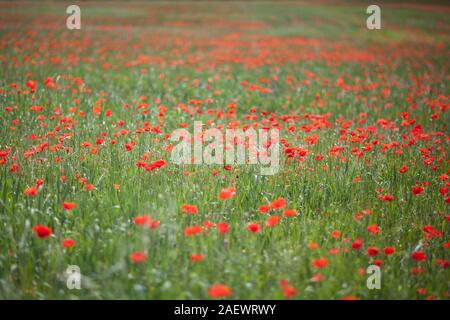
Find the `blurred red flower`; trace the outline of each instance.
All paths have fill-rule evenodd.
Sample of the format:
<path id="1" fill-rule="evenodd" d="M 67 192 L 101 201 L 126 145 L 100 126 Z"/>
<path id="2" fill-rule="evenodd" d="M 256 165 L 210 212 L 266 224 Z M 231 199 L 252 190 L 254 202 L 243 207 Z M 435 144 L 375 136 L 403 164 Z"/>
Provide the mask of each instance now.
<path id="1" fill-rule="evenodd" d="M 72 202 L 63 202 L 62 207 L 63 209 L 69 211 L 67 210 L 71 210 L 75 208 L 76 207 L 76 203 Z"/>
<path id="2" fill-rule="evenodd" d="M 368 256 L 375 256 L 379 254 L 379 249 L 375 247 L 368 247 L 366 252 Z"/>
<path id="3" fill-rule="evenodd" d="M 216 227 L 220 234 L 222 234 L 222 235 L 227 233 L 228 231 L 228 224 L 223 222 L 221 222 L 216 224 Z"/>
<path id="4" fill-rule="evenodd" d="M 193 225 L 195 226 L 189 226 L 184 229 L 184 235 L 187 236 L 195 235 L 201 232 L 202 230 L 201 226 L 197 225 Z"/>
<path id="5" fill-rule="evenodd" d="M 425 260 L 426 259 L 426 255 L 424 251 L 414 251 L 411 256 L 412 259 L 416 261 L 421 262 Z"/>
<path id="6" fill-rule="evenodd" d="M 328 260 L 325 258 L 318 258 L 320 259 L 316 259 L 311 262 L 311 266 L 318 268 L 323 268 L 327 266 L 328 264 Z"/>
<path id="7" fill-rule="evenodd" d="M 24 194 L 30 196 L 36 196 L 38 193 L 38 188 L 34 186 L 30 187 L 29 187 L 24 190 Z"/>
<path id="8" fill-rule="evenodd" d="M 52 234 L 51 228 L 47 227 L 48 226 L 41 225 L 37 224 L 39 225 L 35 225 L 33 228 L 34 233 L 40 238 L 42 239 L 48 237 Z"/>
<path id="9" fill-rule="evenodd" d="M 64 239 L 62 242 L 62 246 L 68 248 L 73 247 L 75 243 L 75 241 L 71 239 Z"/>
<path id="10" fill-rule="evenodd" d="M 213 298 L 222 298 L 230 296 L 232 292 L 231 289 L 224 285 L 220 283 L 218 283 L 209 287 L 208 291 L 208 295 Z"/>
<path id="11" fill-rule="evenodd" d="M 236 192 L 236 189 L 234 187 L 230 187 L 228 188 L 222 189 L 219 194 L 219 198 L 224 200 L 229 199 L 235 196 Z"/>
<path id="12" fill-rule="evenodd" d="M 196 214 L 198 210 L 197 207 L 198 206 L 187 204 L 183 204 L 181 207 L 182 212 L 190 214 Z"/>
<path id="13" fill-rule="evenodd" d="M 261 229 L 259 224 L 255 223 L 249 223 L 247 226 L 247 230 L 253 233 L 258 233 L 260 230 Z"/>
<path id="14" fill-rule="evenodd" d="M 137 251 L 135 252 L 133 252 L 130 256 L 130 261 L 133 263 L 140 263 L 145 262 L 145 261 L 147 258 L 147 256 L 145 252 Z"/>
<path id="15" fill-rule="evenodd" d="M 279 217 L 274 215 L 275 216 L 270 216 L 266 219 L 265 224 L 266 227 L 272 227 L 278 224 L 279 222 Z"/>
<path id="16" fill-rule="evenodd" d="M 423 191 L 424 189 L 420 186 L 414 186 L 413 185 L 412 190 L 413 195 L 418 196 L 416 195 L 420 195 Z"/>
<path id="17" fill-rule="evenodd" d="M 286 205 L 286 201 L 285 199 L 280 197 L 280 198 L 277 199 L 272 201 L 270 204 L 270 207 L 273 209 L 281 209 L 285 207 Z"/>

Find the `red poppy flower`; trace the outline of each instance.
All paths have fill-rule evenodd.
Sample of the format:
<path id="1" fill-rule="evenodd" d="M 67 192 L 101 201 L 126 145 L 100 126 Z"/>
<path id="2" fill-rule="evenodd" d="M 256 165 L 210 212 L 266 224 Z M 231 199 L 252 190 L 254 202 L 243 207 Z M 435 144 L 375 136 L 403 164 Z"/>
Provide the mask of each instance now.
<path id="1" fill-rule="evenodd" d="M 424 229 L 425 235 L 426 233 L 426 238 L 439 237 L 440 237 L 444 234 L 443 233 L 435 229 L 433 226 L 429 225 L 425 225 L 423 231 Z"/>
<path id="2" fill-rule="evenodd" d="M 161 168 L 165 166 L 166 164 L 167 163 L 163 160 L 157 160 L 152 163 L 148 164 L 145 168 L 146 171 L 150 171 L 152 170 Z"/>
<path id="3" fill-rule="evenodd" d="M 318 248 L 318 244 L 314 242 L 310 242 L 308 245 L 308 247 L 309 249 L 313 250 Z"/>
<path id="4" fill-rule="evenodd" d="M 43 239 L 49 237 L 52 233 L 51 228 L 47 227 L 48 226 L 39 225 L 35 225 L 33 228 L 34 233 L 40 238 Z"/>
<path id="5" fill-rule="evenodd" d="M 267 205 L 261 205 L 258 210 L 259 210 L 260 213 L 267 213 L 269 211 L 270 207 Z"/>
<path id="6" fill-rule="evenodd" d="M 426 292 L 426 289 L 422 288 L 418 288 L 416 291 L 417 293 L 422 295 L 426 294 L 427 290 Z"/>
<path id="7" fill-rule="evenodd" d="M 189 226 L 184 229 L 184 235 L 187 236 L 195 235 L 201 232 L 202 230 L 201 226 L 197 225 L 193 225 L 195 226 Z"/>
<path id="8" fill-rule="evenodd" d="M 260 230 L 261 229 L 259 224 L 255 223 L 249 223 L 247 226 L 247 230 L 253 233 L 258 233 Z"/>
<path id="9" fill-rule="evenodd" d="M 446 259 L 436 259 L 436 265 L 437 265 L 445 269 L 447 269 L 450 265 L 450 261 Z"/>
<path id="10" fill-rule="evenodd" d="M 265 224 L 266 227 L 272 227 L 278 224 L 279 222 L 279 217 L 274 215 L 272 216 L 270 216 L 266 219 Z"/>
<path id="11" fill-rule="evenodd" d="M 158 228 L 160 224 L 159 220 L 153 219 L 149 219 L 147 223 L 147 228 L 150 229 L 154 229 Z"/>
<path id="12" fill-rule="evenodd" d="M 205 230 L 207 230 L 215 225 L 213 224 L 215 223 L 210 222 L 212 221 L 206 220 L 203 222 L 203 226 Z"/>
<path id="13" fill-rule="evenodd" d="M 373 225 L 369 225 L 367 228 L 367 231 L 374 234 L 378 234 L 379 232 L 378 225 L 376 224 L 371 224 Z"/>
<path id="14" fill-rule="evenodd" d="M 357 239 L 353 241 L 351 245 L 351 247 L 353 250 L 357 250 L 361 248 L 363 240 L 362 242 L 362 239 Z"/>
<path id="15" fill-rule="evenodd" d="M 310 279 L 311 282 L 319 282 L 323 280 L 323 278 L 322 274 L 317 274 L 313 275 Z"/>
<path id="16" fill-rule="evenodd" d="M 425 260 L 426 259 L 426 255 L 424 251 L 414 251 L 411 256 L 412 259 L 416 261 L 421 262 Z"/>
<path id="17" fill-rule="evenodd" d="M 76 207 L 76 203 L 72 202 L 63 202 L 62 207 L 63 209 L 67 211 L 70 210 L 74 209 Z"/>
<path id="18" fill-rule="evenodd" d="M 400 173 L 403 173 L 407 172 L 407 167 L 405 166 L 403 166 L 399 169 Z"/>
<path id="19" fill-rule="evenodd" d="M 283 279 L 279 281 L 279 284 L 282 290 L 284 298 L 287 299 L 289 299 L 296 295 L 297 290 L 294 287 L 290 286 L 288 282 L 285 280 Z"/>
<path id="20" fill-rule="evenodd" d="M 141 216 L 136 216 L 133 221 L 135 225 L 141 226 L 139 225 L 145 225 L 149 219 L 149 216 L 145 215 L 139 215 Z"/>
<path id="21" fill-rule="evenodd" d="M 285 207 L 286 205 L 286 201 L 285 199 L 280 197 L 280 198 L 277 199 L 272 201 L 270 204 L 270 207 L 273 209 L 281 209 Z"/>
<path id="22" fill-rule="evenodd" d="M 416 195 L 420 195 L 423 191 L 424 189 L 420 186 L 414 186 L 413 185 L 412 190 L 413 195 L 418 196 Z"/>
<path id="23" fill-rule="evenodd" d="M 130 261 L 133 263 L 144 263 L 147 258 L 147 256 L 145 252 L 137 251 L 135 252 L 133 252 L 130 256 Z"/>
<path id="24" fill-rule="evenodd" d="M 38 193 L 38 188 L 34 186 L 30 187 L 29 187 L 24 190 L 24 194 L 30 196 L 36 196 Z"/>
<path id="25" fill-rule="evenodd" d="M 311 262 L 311 266 L 318 268 L 323 268 L 327 266 L 328 262 L 329 261 L 325 258 L 318 258 L 320 259 L 316 259 Z"/>
<path id="26" fill-rule="evenodd" d="M 368 256 L 375 256 L 379 254 L 379 249 L 375 247 L 368 247 L 366 252 Z"/>
<path id="27" fill-rule="evenodd" d="M 416 274 L 418 274 L 425 273 L 425 269 L 421 267 L 414 267 L 410 269 L 411 273 Z"/>
<path id="28" fill-rule="evenodd" d="M 196 214 L 198 210 L 197 207 L 198 206 L 188 204 L 184 204 L 181 206 L 181 210 L 185 213 L 192 214 Z"/>
<path id="29" fill-rule="evenodd" d="M 75 243 L 75 241 L 71 239 L 64 239 L 62 242 L 62 246 L 68 248 L 73 247 Z"/>
<path id="30" fill-rule="evenodd" d="M 283 216 L 286 217 L 292 217 L 296 215 L 297 213 L 297 211 L 293 209 L 285 209 L 283 212 Z"/>
<path id="31" fill-rule="evenodd" d="M 86 184 L 83 186 L 83 190 L 87 190 L 90 191 L 94 190 L 95 186 L 92 184 Z"/>
<path id="32" fill-rule="evenodd" d="M 383 263 L 383 260 L 379 259 L 375 259 L 373 263 L 375 265 L 381 267 Z"/>
<path id="33" fill-rule="evenodd" d="M 229 199 L 235 196 L 236 192 L 236 189 L 234 187 L 230 187 L 228 188 L 222 189 L 219 194 L 219 198 L 224 200 Z"/>
<path id="34" fill-rule="evenodd" d="M 223 222 L 219 222 L 221 223 L 217 223 L 216 226 L 217 229 L 221 235 L 226 234 L 228 231 L 228 224 Z"/>
<path id="35" fill-rule="evenodd" d="M 393 247 L 388 247 L 390 246 L 384 248 L 384 253 L 386 256 L 391 255 L 395 253 L 395 251 Z"/>
<path id="36" fill-rule="evenodd" d="M 341 232 L 339 230 L 335 230 L 331 232 L 331 237 L 335 238 L 335 239 L 340 237 L 341 236 Z"/>
<path id="37" fill-rule="evenodd" d="M 208 290 L 208 295 L 213 298 L 222 298 L 230 296 L 232 293 L 231 289 L 224 285 L 220 283 L 219 283 L 212 285 Z"/>
<path id="38" fill-rule="evenodd" d="M 193 254 L 190 256 L 190 260 L 193 262 L 199 262 L 203 260 L 204 258 L 204 256 L 200 254 Z"/>

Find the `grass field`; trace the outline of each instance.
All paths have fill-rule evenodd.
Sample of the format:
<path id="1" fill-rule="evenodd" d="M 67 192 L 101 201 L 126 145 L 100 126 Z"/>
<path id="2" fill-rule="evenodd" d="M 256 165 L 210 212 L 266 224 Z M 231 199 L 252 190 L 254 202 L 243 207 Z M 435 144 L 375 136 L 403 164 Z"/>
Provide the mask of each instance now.
<path id="1" fill-rule="evenodd" d="M 81 3 L 81 30 L 66 29 L 66 2 L 0 3 L 0 299 L 354 299 L 450 299 L 449 250 L 450 246 L 449 76 L 450 5 L 441 4 L 380 2 L 382 30 L 367 30 L 367 2 L 304 2 L 224 3 Z M 192 132 L 195 121 L 202 121 L 206 128 L 280 128 L 280 171 L 273 175 L 260 175 L 259 165 L 176 165 L 170 160 L 173 130 L 183 127 Z M 369 290 L 366 284 L 368 265 L 381 266 L 381 289 Z M 68 265 L 80 267 L 81 289 L 68 290 L 66 275 Z"/>

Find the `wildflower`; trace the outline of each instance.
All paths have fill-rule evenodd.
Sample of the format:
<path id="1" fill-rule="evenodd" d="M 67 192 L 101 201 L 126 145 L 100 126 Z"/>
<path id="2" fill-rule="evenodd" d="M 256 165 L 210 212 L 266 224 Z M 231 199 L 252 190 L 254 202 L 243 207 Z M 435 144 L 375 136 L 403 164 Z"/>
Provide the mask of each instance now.
<path id="1" fill-rule="evenodd" d="M 197 225 L 193 225 L 195 226 L 189 226 L 184 229 L 184 235 L 187 236 L 195 235 L 201 232 L 202 230 L 201 226 Z"/>
<path id="2" fill-rule="evenodd" d="M 318 248 L 318 244 L 314 242 L 310 242 L 308 245 L 308 247 L 309 249 L 313 250 Z"/>
<path id="3" fill-rule="evenodd" d="M 86 190 L 91 191 L 96 187 L 92 184 L 86 184 L 83 186 L 83 190 Z"/>
<path id="4" fill-rule="evenodd" d="M 323 268 L 327 266 L 328 262 L 329 261 L 325 258 L 318 258 L 320 259 L 316 259 L 311 262 L 311 266 L 318 268 Z"/>
<path id="5" fill-rule="evenodd" d="M 52 229 L 46 226 L 42 225 L 37 224 L 39 225 L 35 225 L 33 228 L 34 233 L 40 238 L 43 239 L 49 237 L 52 233 Z"/>
<path id="6" fill-rule="evenodd" d="M 182 212 L 190 214 L 196 214 L 198 210 L 197 207 L 198 206 L 187 204 L 183 204 L 181 207 Z"/>
<path id="7" fill-rule="evenodd" d="M 150 229 L 154 229 L 158 228 L 160 224 L 159 220 L 151 219 L 149 219 L 147 223 L 147 228 Z"/>
<path id="8" fill-rule="evenodd" d="M 323 278 L 322 274 L 314 274 L 310 279 L 311 282 L 319 282 L 323 280 Z"/>
<path id="9" fill-rule="evenodd" d="M 332 237 L 336 239 L 340 237 L 341 236 L 341 232 L 339 230 L 335 230 L 331 232 L 331 237 Z"/>
<path id="10" fill-rule="evenodd" d="M 190 257 L 190 260 L 193 262 L 199 262 L 203 260 L 204 258 L 204 256 L 200 254 L 194 254 L 196 253 L 192 254 Z"/>
<path id="11" fill-rule="evenodd" d="M 293 209 L 285 209 L 283 212 L 283 216 L 286 217 L 291 217 L 296 215 L 297 213 L 297 211 Z"/>
<path id="12" fill-rule="evenodd" d="M 413 185 L 412 190 L 413 195 L 418 196 L 416 195 L 420 195 L 423 191 L 424 189 L 420 186 L 414 186 Z"/>
<path id="13" fill-rule="evenodd" d="M 74 246 L 75 242 L 74 240 L 70 239 L 64 239 L 62 242 L 62 246 L 66 248 L 69 248 Z"/>
<path id="14" fill-rule="evenodd" d="M 284 198 L 278 198 L 270 203 L 270 207 L 273 209 L 282 209 L 286 206 L 286 202 Z"/>
<path id="15" fill-rule="evenodd" d="M 136 263 L 144 263 L 147 258 L 147 256 L 145 252 L 137 251 L 130 254 L 130 261 L 135 264 Z"/>
<path id="16" fill-rule="evenodd" d="M 416 261 L 421 262 L 425 260 L 426 259 L 426 255 L 424 251 L 415 251 L 411 254 L 411 258 Z"/>
<path id="17" fill-rule="evenodd" d="M 63 202 L 62 207 L 64 210 L 68 211 L 74 209 L 76 207 L 76 203 L 72 202 Z"/>
<path id="18" fill-rule="evenodd" d="M 440 237 L 444 234 L 443 233 L 435 229 L 433 226 L 429 225 L 425 225 L 423 230 L 426 236 L 426 238 L 439 237 Z"/>
<path id="19" fill-rule="evenodd" d="M 216 228 L 219 232 L 222 235 L 226 234 L 228 231 L 228 224 L 223 222 L 216 224 Z"/>
<path id="20" fill-rule="evenodd" d="M 231 289 L 224 285 L 220 283 L 218 283 L 209 287 L 208 291 L 208 295 L 213 298 L 222 298 L 230 296 L 232 292 Z"/>
<path id="21" fill-rule="evenodd" d="M 353 241 L 351 245 L 351 247 L 353 250 L 357 250 L 361 248 L 363 240 L 362 242 L 362 239 L 357 239 Z"/>
<path id="22" fill-rule="evenodd" d="M 24 190 L 24 194 L 30 196 L 36 196 L 38 193 L 38 188 L 34 186 L 30 187 L 29 187 Z"/>
<path id="23" fill-rule="evenodd" d="M 229 199 L 235 196 L 236 193 L 236 189 L 234 187 L 230 187 L 228 188 L 222 189 L 219 194 L 219 198 L 223 200 Z"/>
<path id="24" fill-rule="evenodd" d="M 288 282 L 285 280 L 283 279 L 279 281 L 279 284 L 282 290 L 284 298 L 287 299 L 289 299 L 296 295 L 297 290 L 294 287 L 290 286 Z"/>
<path id="25" fill-rule="evenodd" d="M 261 205 L 258 209 L 259 212 L 262 213 L 267 213 L 269 211 L 270 207 L 267 205 Z"/>
<path id="26" fill-rule="evenodd" d="M 278 224 L 279 222 L 279 217 L 274 215 L 272 216 L 270 216 L 266 219 L 265 224 L 266 227 L 272 227 Z"/>
<path id="27" fill-rule="evenodd" d="M 374 234 L 378 234 L 379 232 L 378 225 L 376 224 L 371 224 L 373 225 L 369 225 L 367 228 L 367 231 Z"/>
<path id="28" fill-rule="evenodd" d="M 379 253 L 379 249 L 375 247 L 368 247 L 366 251 L 367 255 L 372 257 L 378 255 Z"/>
<path id="29" fill-rule="evenodd" d="M 148 222 L 149 218 L 147 215 L 143 215 L 139 216 L 136 216 L 133 221 L 135 225 L 139 225 L 138 226 L 146 224 Z"/>
<path id="30" fill-rule="evenodd" d="M 253 233 L 258 233 L 260 230 L 260 225 L 255 223 L 249 223 L 247 226 L 247 230 Z"/>

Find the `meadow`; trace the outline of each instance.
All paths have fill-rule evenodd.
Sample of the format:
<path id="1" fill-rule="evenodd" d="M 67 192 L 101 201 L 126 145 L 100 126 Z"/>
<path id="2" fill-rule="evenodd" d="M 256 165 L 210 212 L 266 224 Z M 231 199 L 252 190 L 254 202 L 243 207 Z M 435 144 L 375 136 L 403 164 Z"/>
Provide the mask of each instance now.
<path id="1" fill-rule="evenodd" d="M 0 2 L 0 299 L 450 299 L 449 250 L 450 246 L 449 69 L 450 6 L 443 4 L 380 2 L 382 30 L 367 30 L 366 2 L 307 1 L 303 2 L 269 2 L 81 3 L 81 30 L 66 29 L 66 2 Z M 259 165 L 176 165 L 169 159 L 175 143 L 169 139 L 176 128 L 193 129 L 194 121 L 201 121 L 206 128 L 280 129 L 280 170 L 274 175 L 260 175 Z M 81 273 L 81 289 L 67 287 L 67 267 L 77 265 Z M 381 289 L 368 289 L 369 265 L 381 267 Z"/>

